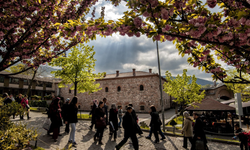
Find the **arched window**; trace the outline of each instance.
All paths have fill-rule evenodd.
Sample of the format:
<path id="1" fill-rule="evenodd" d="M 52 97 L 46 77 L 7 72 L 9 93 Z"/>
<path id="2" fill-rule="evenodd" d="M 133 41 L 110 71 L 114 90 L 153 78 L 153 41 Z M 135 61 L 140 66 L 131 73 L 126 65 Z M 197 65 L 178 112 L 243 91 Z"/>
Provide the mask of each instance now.
<path id="1" fill-rule="evenodd" d="M 143 91 L 144 89 L 143 85 L 140 85 L 140 91 Z"/>
<path id="2" fill-rule="evenodd" d="M 71 93 L 71 90 L 69 88 L 69 93 Z"/>
<path id="3" fill-rule="evenodd" d="M 105 92 L 108 92 L 108 87 L 106 87 L 105 90 Z"/>
<path id="4" fill-rule="evenodd" d="M 118 85 L 117 91 L 120 92 L 121 91 L 121 87 L 119 86 Z"/>

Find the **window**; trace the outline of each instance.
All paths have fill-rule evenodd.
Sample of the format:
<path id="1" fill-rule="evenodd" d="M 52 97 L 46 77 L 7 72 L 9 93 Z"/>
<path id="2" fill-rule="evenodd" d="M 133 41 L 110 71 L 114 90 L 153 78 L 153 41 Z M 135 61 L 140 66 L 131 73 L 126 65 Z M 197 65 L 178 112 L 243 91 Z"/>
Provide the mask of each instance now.
<path id="1" fill-rule="evenodd" d="M 121 87 L 119 86 L 118 85 L 117 91 L 120 92 L 121 91 Z"/>
<path id="2" fill-rule="evenodd" d="M 69 88 L 69 93 L 71 93 L 71 90 Z"/>
<path id="3" fill-rule="evenodd" d="M 0 83 L 4 83 L 4 76 L 0 76 Z"/>
<path id="4" fill-rule="evenodd" d="M 105 90 L 105 92 L 108 92 L 108 87 L 106 87 Z"/>
<path id="5" fill-rule="evenodd" d="M 143 85 L 140 85 L 140 91 L 143 91 L 144 89 Z"/>
<path id="6" fill-rule="evenodd" d="M 23 80 L 23 84 L 25 85 L 28 85 L 28 80 L 24 79 L 26 80 Z"/>
<path id="7" fill-rule="evenodd" d="M 52 88 L 52 83 L 48 82 L 46 83 L 46 87 Z"/>
<path id="8" fill-rule="evenodd" d="M 42 87 L 43 87 L 43 82 L 37 82 L 37 86 Z"/>
<path id="9" fill-rule="evenodd" d="M 16 84 L 20 83 L 19 82 L 19 79 L 13 78 L 9 78 L 9 83 Z"/>
<path id="10" fill-rule="evenodd" d="M 145 110 L 144 106 L 140 106 L 140 110 Z"/>

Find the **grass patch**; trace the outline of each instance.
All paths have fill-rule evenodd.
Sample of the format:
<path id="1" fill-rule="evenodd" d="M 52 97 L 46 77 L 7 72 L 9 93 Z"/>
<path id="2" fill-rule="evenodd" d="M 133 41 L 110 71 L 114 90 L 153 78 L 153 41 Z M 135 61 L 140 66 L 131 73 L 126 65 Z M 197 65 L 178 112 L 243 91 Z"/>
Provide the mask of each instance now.
<path id="1" fill-rule="evenodd" d="M 150 130 L 150 129 L 151 128 L 147 127 L 140 126 L 141 129 Z"/>
<path id="2" fill-rule="evenodd" d="M 179 116 L 173 119 L 177 124 L 177 125 L 181 125 L 182 126 L 183 122 L 183 116 Z M 172 127 L 174 126 L 170 125 L 170 121 L 171 122 L 170 120 L 167 125 L 164 126 L 168 127 Z M 180 129 L 181 131 L 182 127 L 176 127 L 175 125 L 175 127 L 176 129 Z"/>
<path id="3" fill-rule="evenodd" d="M 30 111 L 37 111 L 39 109 L 32 107 L 30 107 Z"/>
<path id="4" fill-rule="evenodd" d="M 78 119 L 91 119 L 92 117 L 92 115 L 84 114 L 79 115 L 81 114 L 77 114 Z"/>

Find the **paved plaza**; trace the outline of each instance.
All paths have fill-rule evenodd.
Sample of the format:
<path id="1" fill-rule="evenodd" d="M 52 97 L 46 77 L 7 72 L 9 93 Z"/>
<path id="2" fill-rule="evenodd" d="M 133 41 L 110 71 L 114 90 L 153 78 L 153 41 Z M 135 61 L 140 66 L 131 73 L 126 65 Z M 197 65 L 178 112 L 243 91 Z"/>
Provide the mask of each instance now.
<path id="1" fill-rule="evenodd" d="M 79 120 L 76 127 L 76 140 L 77 144 L 78 144 L 76 148 L 72 148 L 73 150 L 77 149 L 78 150 L 115 150 L 115 145 L 121 141 L 123 137 L 123 129 L 119 129 L 118 133 L 118 137 L 116 141 L 111 140 L 109 135 L 108 130 L 105 130 L 103 140 L 104 145 L 97 145 L 93 140 L 93 138 L 95 131 L 91 131 L 87 128 L 90 124 L 90 121 L 83 120 Z M 57 143 L 53 141 L 52 136 L 48 136 L 46 131 L 42 127 L 44 121 L 46 120 L 47 116 L 41 113 L 31 112 L 30 115 L 32 117 L 30 120 L 26 120 L 26 116 L 24 122 L 28 124 L 28 127 L 32 127 L 36 128 L 39 133 L 37 144 L 38 146 L 43 148 L 47 150 L 53 150 L 59 148 L 59 149 L 68 148 L 68 143 L 69 135 L 65 134 L 64 131 L 65 126 L 61 127 L 61 132 L 62 136 L 59 136 Z M 154 139 L 154 136 L 152 136 L 152 140 L 145 139 L 145 136 L 149 134 L 145 131 L 142 137 L 138 135 L 139 145 L 139 150 L 185 150 L 182 147 L 183 139 L 182 137 L 166 136 L 166 140 L 159 142 L 161 143 L 155 144 L 153 143 Z M 208 141 L 208 145 L 210 150 L 237 150 L 241 148 L 236 145 L 227 144 Z M 131 145 L 129 140 L 121 149 L 122 150 L 132 149 Z M 20 122 L 19 117 L 13 120 L 16 123 Z M 35 145 L 35 142 L 31 142 L 31 144 Z M 191 145 L 188 145 L 189 150 Z"/>

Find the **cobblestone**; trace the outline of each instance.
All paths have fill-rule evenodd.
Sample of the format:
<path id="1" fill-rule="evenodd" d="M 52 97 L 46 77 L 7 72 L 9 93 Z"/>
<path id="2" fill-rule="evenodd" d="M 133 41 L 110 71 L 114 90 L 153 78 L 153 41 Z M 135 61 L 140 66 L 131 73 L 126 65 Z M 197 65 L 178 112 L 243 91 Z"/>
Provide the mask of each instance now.
<path id="1" fill-rule="evenodd" d="M 77 147 L 71 149 L 84 150 L 114 150 L 116 144 L 118 144 L 123 138 L 123 129 L 119 129 L 117 139 L 115 143 L 112 138 L 111 141 L 108 131 L 109 130 L 105 130 L 103 140 L 104 145 L 97 145 L 93 140 L 93 136 L 95 132 L 94 130 L 92 131 L 89 130 L 88 127 L 90 125 L 90 121 L 80 120 L 76 126 L 76 139 Z M 67 150 L 68 144 L 69 135 L 64 133 L 65 126 L 61 127 L 61 132 L 62 136 L 59 136 L 57 143 L 53 141 L 52 136 L 48 136 L 46 131 L 42 127 L 43 123 L 46 119 L 47 116 L 40 113 L 31 112 L 30 116 L 33 117 L 29 120 L 24 120 L 23 122 L 27 123 L 28 127 L 32 127 L 36 128 L 39 133 L 38 141 L 37 142 L 37 146 L 41 147 L 47 150 L 53 150 L 58 148 L 61 149 L 66 148 Z M 154 136 L 152 136 L 152 140 L 149 140 L 144 137 L 148 135 L 148 132 L 144 132 L 143 136 L 138 135 L 139 145 L 139 150 L 185 150 L 182 147 L 183 139 L 182 137 L 166 136 L 166 140 L 159 142 L 161 143 L 155 144 L 153 143 L 154 139 Z M 239 149 L 239 145 L 235 145 L 213 142 L 209 141 L 208 146 L 210 150 L 234 150 Z M 120 150 L 126 150 L 131 149 L 130 139 Z M 16 119 L 12 120 L 17 123 L 19 122 L 19 117 Z M 30 144 L 36 144 L 33 140 Z M 188 145 L 189 150 L 191 145 Z"/>

